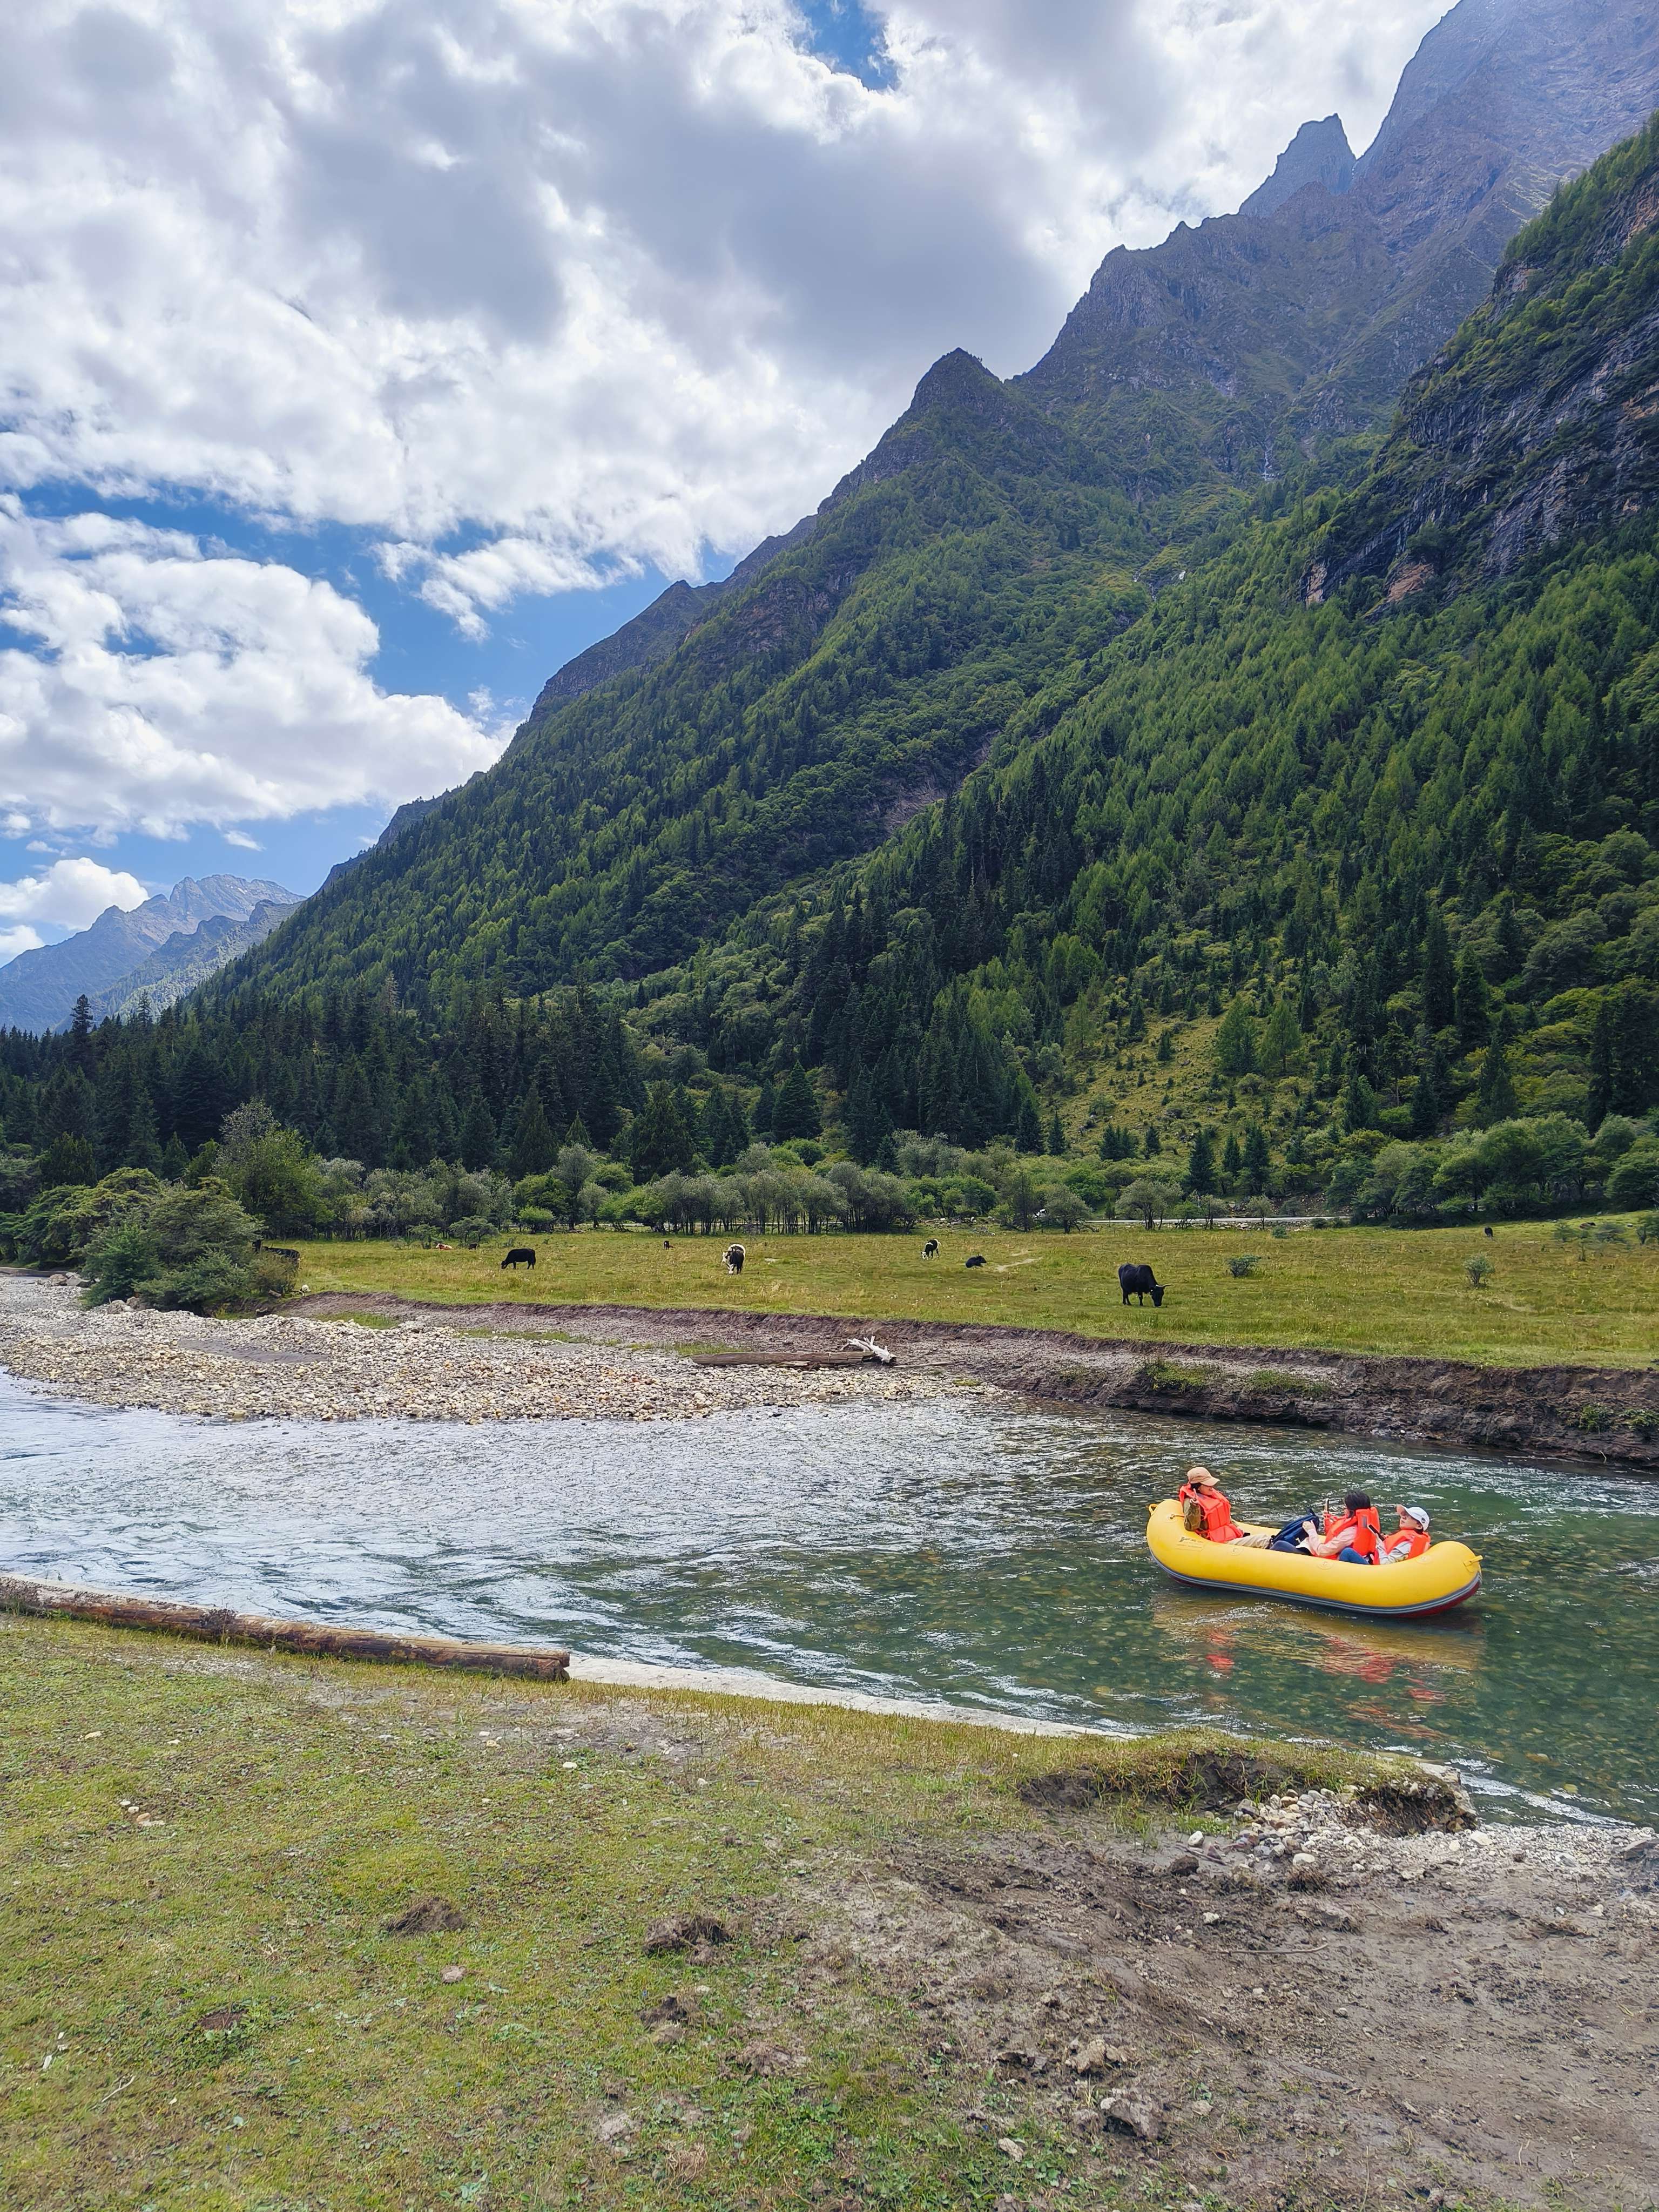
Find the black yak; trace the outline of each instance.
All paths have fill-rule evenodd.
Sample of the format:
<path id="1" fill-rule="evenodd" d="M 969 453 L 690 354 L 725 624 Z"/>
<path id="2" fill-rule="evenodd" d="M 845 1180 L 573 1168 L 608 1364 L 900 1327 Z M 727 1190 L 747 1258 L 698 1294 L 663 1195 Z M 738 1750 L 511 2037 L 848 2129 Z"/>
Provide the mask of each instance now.
<path id="1" fill-rule="evenodd" d="M 1118 1277 L 1122 1294 L 1122 1304 L 1127 1306 L 1133 1294 L 1144 1304 L 1146 1296 L 1150 1295 L 1156 1309 L 1162 1306 L 1165 1288 L 1156 1282 L 1153 1269 L 1149 1264 L 1124 1263 L 1118 1268 Z"/>
<path id="2" fill-rule="evenodd" d="M 536 1255 L 532 1248 L 519 1247 L 509 1249 L 501 1263 L 501 1268 L 515 1267 L 520 1264 L 526 1264 L 533 1269 L 536 1265 Z"/>

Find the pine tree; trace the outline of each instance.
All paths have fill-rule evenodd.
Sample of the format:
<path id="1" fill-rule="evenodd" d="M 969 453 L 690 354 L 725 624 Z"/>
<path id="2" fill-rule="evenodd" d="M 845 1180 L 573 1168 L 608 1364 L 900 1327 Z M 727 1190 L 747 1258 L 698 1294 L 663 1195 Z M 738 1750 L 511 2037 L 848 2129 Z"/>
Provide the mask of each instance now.
<path id="1" fill-rule="evenodd" d="M 79 1134 L 60 1133 L 53 1138 L 38 1160 L 36 1172 L 42 1190 L 64 1186 L 91 1185 L 98 1181 L 98 1164 L 90 1143 Z"/>
<path id="2" fill-rule="evenodd" d="M 1043 1149 L 1043 1134 L 1038 1102 L 1029 1078 L 1021 1069 L 1015 1082 L 1012 1116 L 1012 1138 L 1017 1151 L 1025 1153 L 1040 1153 Z"/>
<path id="3" fill-rule="evenodd" d="M 1057 1109 L 1052 1113 L 1047 1133 L 1047 1150 L 1051 1157 L 1064 1157 L 1067 1149 L 1065 1133 Z"/>
<path id="4" fill-rule="evenodd" d="M 388 1164 L 394 1169 L 408 1171 L 425 1168 L 437 1154 L 433 1129 L 429 1092 L 424 1081 L 417 1075 L 410 1081 L 397 1102 L 386 1147 Z"/>
<path id="5" fill-rule="evenodd" d="M 193 1154 L 204 1144 L 218 1137 L 222 1122 L 234 1103 L 219 1061 L 197 1038 L 187 1046 L 177 1066 L 172 1086 L 171 1126 L 189 1154 Z"/>
<path id="6" fill-rule="evenodd" d="M 775 1097 L 774 1088 L 769 1079 L 763 1079 L 752 1118 L 752 1129 L 757 1136 L 769 1137 L 773 1133 Z"/>
<path id="7" fill-rule="evenodd" d="M 648 1183 L 670 1172 L 688 1170 L 696 1162 L 696 1146 L 695 1134 L 678 1106 L 673 1088 L 664 1082 L 652 1085 L 629 1132 L 631 1171 L 636 1184 Z"/>
<path id="8" fill-rule="evenodd" d="M 1437 1031 L 1452 1024 L 1455 1009 L 1455 975 L 1449 939 L 1443 915 L 1437 906 L 1431 908 L 1424 939 L 1422 981 L 1424 1020 L 1430 1029 Z"/>
<path id="9" fill-rule="evenodd" d="M 1426 1063 L 1418 1078 L 1411 1099 L 1411 1132 L 1413 1138 L 1421 1140 L 1435 1135 L 1449 1103 L 1449 1077 L 1443 1048 L 1437 1041 L 1432 1046 Z"/>
<path id="10" fill-rule="evenodd" d="M 1217 1065 L 1222 1075 L 1231 1078 L 1253 1072 L 1256 1066 L 1255 1028 L 1243 997 L 1233 999 L 1215 1034 L 1213 1044 Z"/>
<path id="11" fill-rule="evenodd" d="M 799 1054 L 777 1095 L 771 1120 L 774 1137 L 781 1143 L 793 1138 L 817 1138 L 822 1132 L 822 1119 L 817 1097 Z"/>
<path id="12" fill-rule="evenodd" d="M 1276 1000 L 1262 1031 L 1259 1050 L 1260 1065 L 1267 1073 L 1280 1079 L 1295 1066 L 1301 1055 L 1303 1040 L 1297 1013 L 1287 996 Z"/>
<path id="13" fill-rule="evenodd" d="M 1456 964 L 1454 993 L 1454 1018 L 1460 1044 L 1464 1051 L 1474 1049 L 1485 1042 L 1490 1032 L 1490 996 L 1483 972 L 1471 948 L 1466 946 Z"/>
<path id="14" fill-rule="evenodd" d="M 96 1085 L 99 1160 L 105 1175 L 122 1166 L 158 1169 L 161 1157 L 151 1095 L 130 1051 L 118 1050 L 104 1060 Z"/>
<path id="15" fill-rule="evenodd" d="M 1206 1193 L 1213 1189 L 1216 1180 L 1214 1133 L 1209 1127 L 1200 1127 L 1194 1135 L 1184 1179 L 1184 1188 L 1190 1193 Z"/>
<path id="16" fill-rule="evenodd" d="M 70 1056 L 74 1066 L 90 1081 L 96 1071 L 96 1055 L 93 1042 L 93 1024 L 88 997 L 83 993 L 77 996 L 74 1005 L 69 1032 Z"/>
<path id="17" fill-rule="evenodd" d="M 1252 1195 L 1266 1192 L 1271 1176 L 1271 1158 L 1268 1139 L 1261 1124 L 1253 1122 L 1247 1128 L 1241 1158 L 1241 1172 L 1246 1194 Z"/>
<path id="18" fill-rule="evenodd" d="M 339 1147 L 338 1157 L 356 1160 L 367 1168 L 381 1164 L 380 1121 L 362 1062 L 354 1054 L 343 1061 L 337 1075 L 330 1116 L 335 1144 Z"/>
<path id="19" fill-rule="evenodd" d="M 1510 1024 L 1507 1014 L 1501 1018 L 1483 1060 L 1474 1105 L 1471 1116 L 1475 1126 L 1484 1127 L 1513 1118 L 1518 1111 L 1518 1102 L 1510 1064 Z"/>
<path id="20" fill-rule="evenodd" d="M 514 1132 L 509 1160 L 509 1173 L 515 1182 L 530 1176 L 544 1174 L 553 1164 L 556 1150 L 538 1087 L 532 1082 L 521 1101 Z"/>
<path id="21" fill-rule="evenodd" d="M 463 1166 L 476 1172 L 493 1164 L 497 1139 L 496 1125 L 482 1090 L 475 1089 L 469 1098 L 459 1132 L 459 1150 Z"/>
<path id="22" fill-rule="evenodd" d="M 1224 1180 L 1230 1189 L 1237 1189 L 1243 1166 L 1243 1156 L 1237 1133 L 1230 1128 L 1222 1156 L 1222 1173 Z"/>
<path id="23" fill-rule="evenodd" d="M 892 1134 L 891 1120 L 868 1071 L 861 1068 L 848 1096 L 843 1114 L 849 1152 L 860 1164 L 872 1164 Z"/>
<path id="24" fill-rule="evenodd" d="M 1150 1158 L 1160 1155 L 1163 1148 L 1160 1136 L 1156 1126 L 1147 1124 L 1144 1131 L 1143 1147 L 1144 1157 Z"/>

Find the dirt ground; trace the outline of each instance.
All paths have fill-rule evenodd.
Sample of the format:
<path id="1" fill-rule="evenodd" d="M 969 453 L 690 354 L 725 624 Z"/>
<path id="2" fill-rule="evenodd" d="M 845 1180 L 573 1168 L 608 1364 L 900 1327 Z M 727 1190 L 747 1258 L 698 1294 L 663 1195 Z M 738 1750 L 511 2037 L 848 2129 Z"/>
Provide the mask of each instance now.
<path id="1" fill-rule="evenodd" d="M 1394 1838 L 1328 1800 L 1240 1819 L 1228 1840 L 1147 1849 L 1112 1834 L 1086 1813 L 1056 1814 L 1052 1833 L 946 1857 L 926 1852 L 853 1873 L 821 1892 L 817 1929 L 802 1960 L 803 2002 L 854 1962 L 908 1993 L 936 2029 L 932 2051 L 969 2086 L 995 2078 L 969 2115 L 1020 2166 L 1021 2131 L 1057 2123 L 1091 2143 L 1109 2175 L 1174 2172 L 1198 2200 L 1277 2207 L 1472 2202 L 1644 2209 L 1659 2198 L 1659 1844 L 1626 1830 L 1503 1829 Z M 1282 1838 L 1279 1851 L 1240 1847 L 1239 1834 Z M 1316 1869 L 1291 1864 L 1313 1830 Z M 1007 2206 L 1067 2201 L 1015 2190 Z"/>
<path id="2" fill-rule="evenodd" d="M 1261 1421 L 1659 1469 L 1659 1372 L 1568 1367 L 1510 1369 L 1423 1358 L 1217 1349 L 1214 1346 L 1166 1344 L 1149 1360 L 1145 1346 L 1041 1330 L 896 1321 L 879 1323 L 877 1333 L 906 1367 L 922 1367 L 1061 1404 L 1119 1407 L 1208 1419 Z M 331 1292 L 295 1300 L 288 1310 L 313 1316 L 369 1313 L 514 1333 L 553 1328 L 575 1338 L 647 1346 L 705 1345 L 794 1352 L 833 1348 L 869 1324 L 853 1317 L 516 1303 L 441 1308 L 383 1293 Z"/>

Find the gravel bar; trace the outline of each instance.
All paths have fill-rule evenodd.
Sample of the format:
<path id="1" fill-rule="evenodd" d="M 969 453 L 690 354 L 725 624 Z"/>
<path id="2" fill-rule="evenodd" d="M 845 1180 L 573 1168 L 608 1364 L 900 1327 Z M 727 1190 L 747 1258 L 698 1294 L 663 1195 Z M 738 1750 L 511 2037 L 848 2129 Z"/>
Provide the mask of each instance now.
<path id="1" fill-rule="evenodd" d="M 461 1422 L 561 1419 L 647 1421 L 693 1419 L 719 1412 L 837 1403 L 910 1401 L 949 1394 L 1000 1395 L 970 1379 L 882 1365 L 819 1370 L 769 1368 L 697 1370 L 674 1352 L 632 1343 L 568 1340 L 520 1330 L 508 1334 L 458 1327 L 451 1318 L 404 1316 L 382 1327 L 289 1315 L 227 1321 L 115 1304 L 88 1310 L 80 1304 L 77 1280 L 0 1273 L 0 1365 L 51 1395 L 111 1406 L 233 1419 L 395 1418 Z"/>

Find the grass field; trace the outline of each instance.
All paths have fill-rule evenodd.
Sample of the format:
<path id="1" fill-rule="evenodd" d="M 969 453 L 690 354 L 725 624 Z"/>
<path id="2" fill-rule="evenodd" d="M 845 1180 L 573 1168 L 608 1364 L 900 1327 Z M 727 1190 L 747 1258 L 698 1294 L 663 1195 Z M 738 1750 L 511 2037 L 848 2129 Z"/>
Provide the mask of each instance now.
<path id="1" fill-rule="evenodd" d="M 536 1237 L 537 1270 L 501 1271 L 506 1239 L 474 1251 L 438 1251 L 387 1243 L 315 1243 L 304 1248 L 300 1277 L 313 1291 L 386 1291 L 419 1300 L 461 1304 L 496 1300 L 834 1314 L 872 1321 L 898 1318 L 1065 1329 L 1103 1338 L 1435 1356 L 1505 1364 L 1644 1365 L 1659 1355 L 1659 1240 L 1639 1246 L 1628 1223 L 1626 1245 L 1579 1254 L 1556 1243 L 1551 1224 L 1500 1225 L 1490 1240 L 1468 1230 L 1336 1229 L 1286 1234 L 1204 1229 L 1025 1234 L 999 1231 L 945 1233 L 937 1261 L 921 1258 L 922 1233 L 894 1237 L 840 1235 L 745 1240 L 749 1262 L 740 1278 L 723 1272 L 721 1237 L 660 1237 L 600 1230 Z M 1115 1270 L 1124 1259 L 1151 1260 L 1169 1291 L 1163 1309 L 1121 1305 Z M 1495 1270 L 1480 1289 L 1468 1281 L 1464 1262 L 1479 1253 Z M 1225 1261 L 1245 1252 L 1261 1255 L 1254 1275 L 1233 1277 Z M 975 1250 L 988 1258 L 984 1270 L 965 1271 L 963 1260 Z"/>
<path id="2" fill-rule="evenodd" d="M 989 2206 L 1006 2187 L 1010 2164 L 992 2137 L 1012 2129 L 1030 2153 L 1023 2179 L 1077 2179 L 1090 2206 L 1177 2203 L 1142 2165 L 1121 2200 L 1109 2170 L 985 2070 L 951 2066 L 890 1976 L 809 1963 L 825 1910 L 812 1886 L 867 1867 L 885 1876 L 895 1850 L 949 1850 L 1041 1826 L 1014 1785 L 1079 1756 L 1052 1738 L 707 1696 L 495 1681 L 237 1652 L 82 1626 L 0 1618 L 0 1696 L 7 1717 L 7 1815 L 0 1861 L 0 2202 L 36 2212 L 335 2212 L 673 2206 L 687 2212 L 855 2203 L 921 2212 Z M 1092 1747 L 1089 1755 L 1133 1792 L 1165 1790 L 1183 1738 Z M 689 1910 L 720 1918 L 732 1938 L 696 1959 L 645 1951 L 651 1923 Z M 1325 1782 L 1377 1771 L 1352 1755 L 1289 1749 L 1286 1772 Z M 465 1923 L 452 1932 L 391 1934 L 386 1920 L 435 1896 Z M 647 2015 L 673 1991 L 686 2017 L 653 2033 Z M 784 2069 L 755 2063 L 756 2040 L 789 2054 Z"/>

